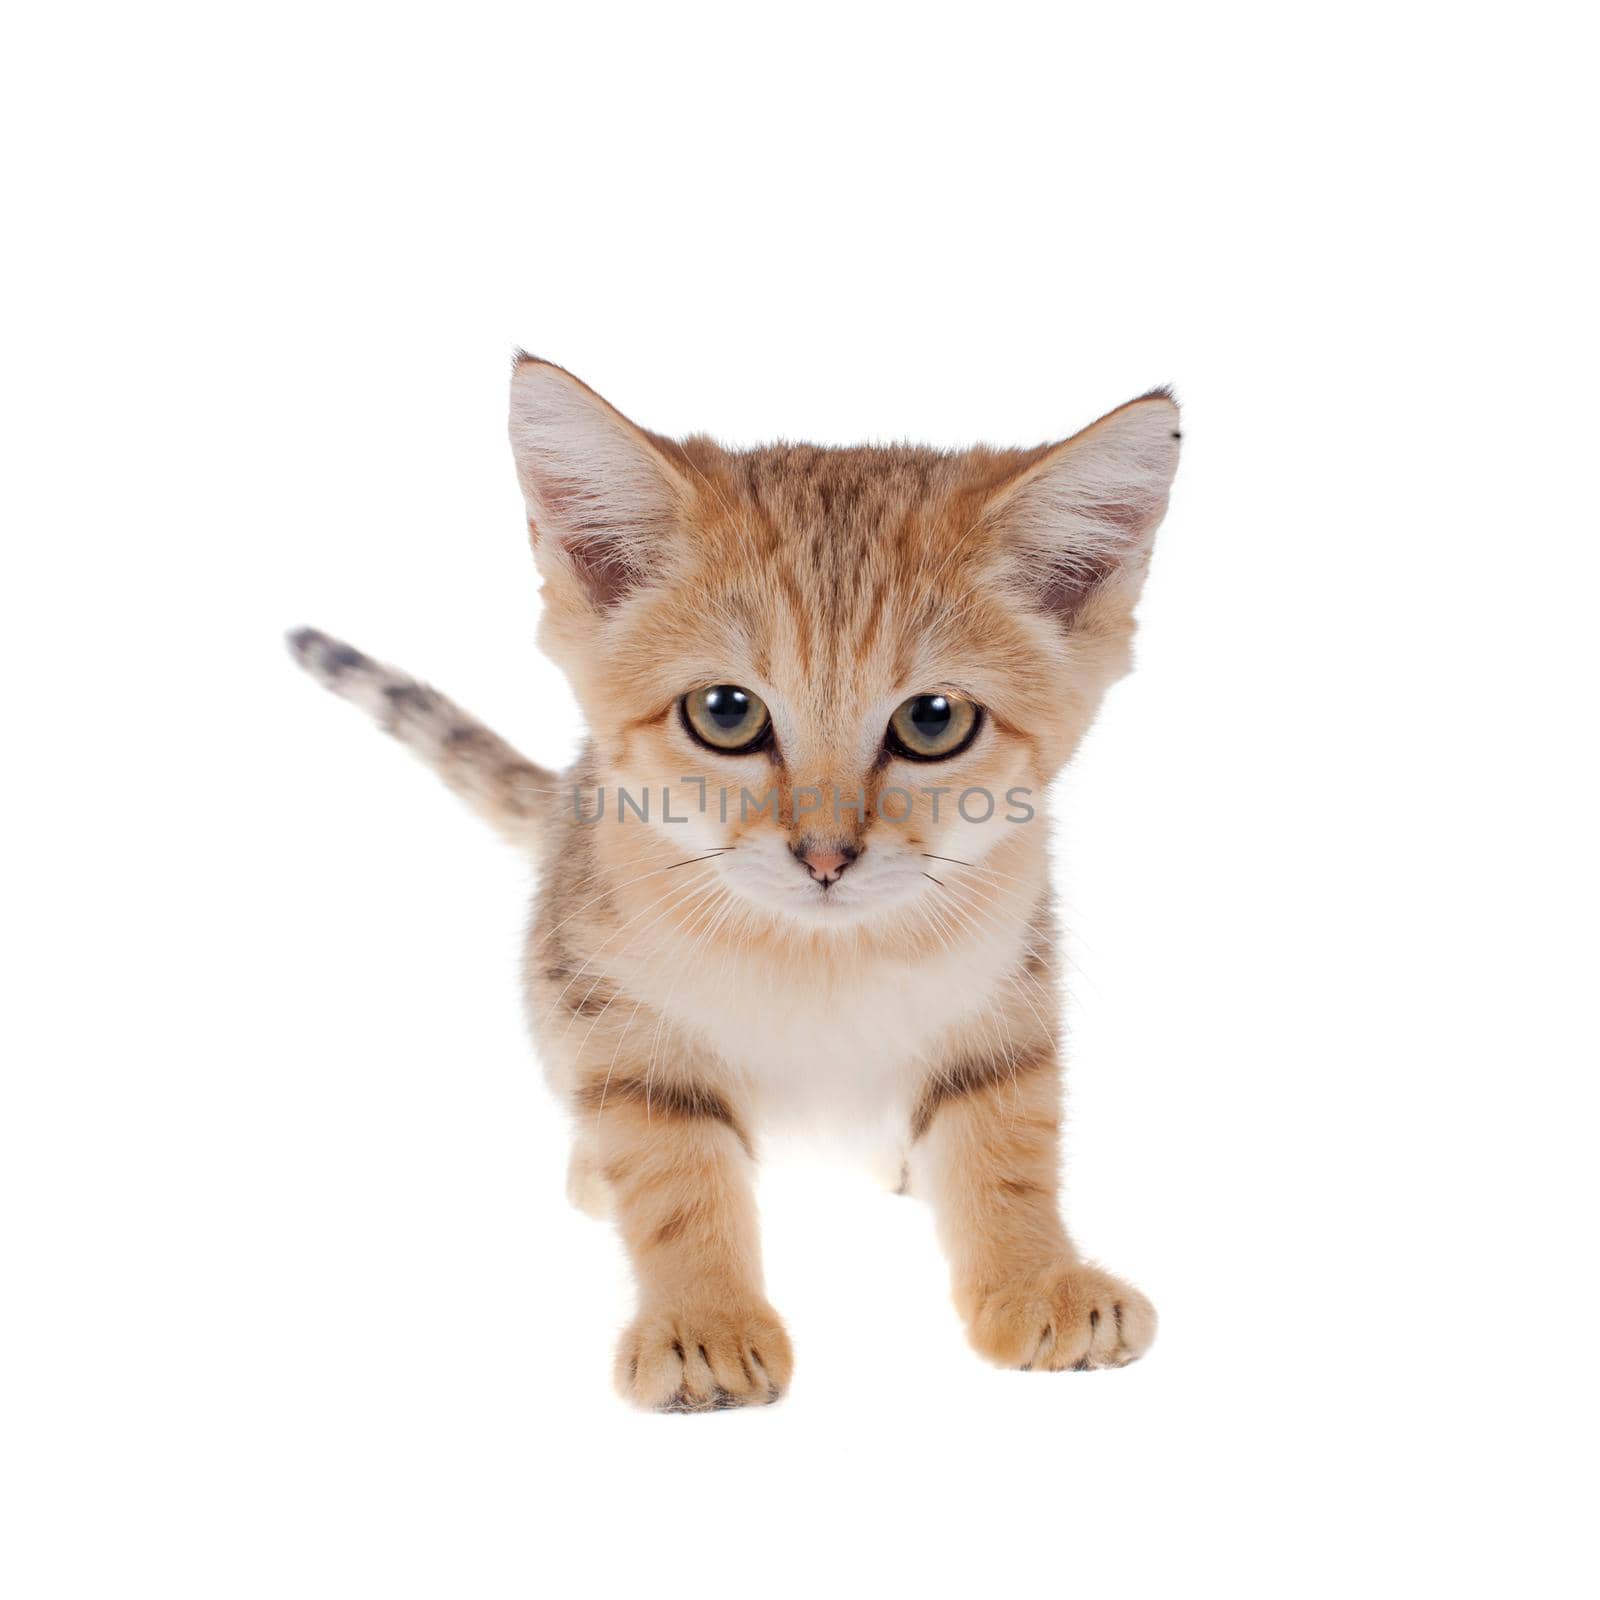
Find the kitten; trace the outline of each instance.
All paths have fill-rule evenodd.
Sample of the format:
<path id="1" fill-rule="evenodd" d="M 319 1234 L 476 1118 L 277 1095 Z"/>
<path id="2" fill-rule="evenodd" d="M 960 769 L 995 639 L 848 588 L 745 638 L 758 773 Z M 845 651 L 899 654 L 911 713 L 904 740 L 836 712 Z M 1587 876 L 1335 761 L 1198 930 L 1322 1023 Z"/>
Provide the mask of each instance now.
<path id="1" fill-rule="evenodd" d="M 1150 1347 L 1157 1319 L 1145 1295 L 1079 1256 L 1057 1210 L 1060 1066 L 1046 830 L 1035 809 L 1129 659 L 1134 606 L 1179 456 L 1178 408 L 1165 390 L 1134 400 L 1063 443 L 1022 450 L 773 447 L 733 452 L 699 436 L 675 442 L 640 429 L 560 367 L 519 356 L 513 375 L 510 432 L 545 597 L 540 643 L 569 675 L 592 735 L 571 774 L 542 771 L 434 691 L 308 629 L 290 641 L 306 670 L 374 716 L 544 870 L 526 955 L 526 1001 L 549 1078 L 574 1115 L 573 1200 L 616 1221 L 638 1275 L 638 1311 L 616 1354 L 616 1383 L 640 1407 L 694 1410 L 775 1400 L 791 1379 L 791 1342 L 764 1292 L 752 1179 L 764 1132 L 825 1126 L 883 1143 L 900 1186 L 931 1204 L 972 1345 L 996 1364 L 1042 1371 L 1123 1366 Z"/>

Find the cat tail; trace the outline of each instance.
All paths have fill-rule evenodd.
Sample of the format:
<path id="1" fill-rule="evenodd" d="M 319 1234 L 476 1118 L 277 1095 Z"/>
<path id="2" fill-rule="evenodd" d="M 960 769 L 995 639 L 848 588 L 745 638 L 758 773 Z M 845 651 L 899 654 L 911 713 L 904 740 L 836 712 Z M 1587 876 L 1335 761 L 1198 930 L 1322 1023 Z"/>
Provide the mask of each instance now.
<path id="1" fill-rule="evenodd" d="M 439 775 L 446 784 L 509 841 L 526 849 L 537 840 L 543 820 L 553 812 L 559 787 L 558 776 L 530 762 L 497 735 L 432 688 L 316 630 L 303 627 L 287 635 L 291 653 L 302 668 L 325 687 L 360 707 Z"/>

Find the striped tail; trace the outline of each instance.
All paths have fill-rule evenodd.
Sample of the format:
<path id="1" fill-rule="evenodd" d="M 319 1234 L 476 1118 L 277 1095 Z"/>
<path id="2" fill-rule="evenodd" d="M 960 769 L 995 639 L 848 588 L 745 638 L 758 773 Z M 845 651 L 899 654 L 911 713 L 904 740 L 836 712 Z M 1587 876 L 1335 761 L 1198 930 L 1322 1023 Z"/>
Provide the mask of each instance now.
<path id="1" fill-rule="evenodd" d="M 315 680 L 365 711 L 439 775 L 443 781 L 509 841 L 526 848 L 536 841 L 542 820 L 556 808 L 557 776 L 530 762 L 497 735 L 432 688 L 309 627 L 289 634 L 288 642 L 295 659 Z"/>

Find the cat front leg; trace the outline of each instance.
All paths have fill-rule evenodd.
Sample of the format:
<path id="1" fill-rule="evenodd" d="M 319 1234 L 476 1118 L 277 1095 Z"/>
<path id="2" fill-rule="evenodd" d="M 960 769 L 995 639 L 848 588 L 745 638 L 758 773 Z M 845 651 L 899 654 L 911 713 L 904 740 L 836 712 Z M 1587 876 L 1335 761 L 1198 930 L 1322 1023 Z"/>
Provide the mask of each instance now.
<path id="1" fill-rule="evenodd" d="M 651 1076 L 642 1062 L 635 1071 L 619 1066 L 582 1084 L 576 1098 L 599 1172 L 610 1193 L 614 1218 L 631 1257 L 639 1290 L 636 1317 L 618 1345 L 614 1378 L 624 1398 L 645 1409 L 698 1411 L 772 1402 L 785 1391 L 792 1371 L 792 1350 L 783 1324 L 764 1297 L 751 1145 L 740 1112 L 722 1092 L 680 1077 Z"/>
<path id="2" fill-rule="evenodd" d="M 927 1083 L 913 1116 L 910 1170 L 913 1191 L 929 1199 L 951 1267 L 954 1297 L 975 1349 L 1000 1366 L 1033 1370 L 1089 1369 L 1124 1365 L 1145 1353 L 1156 1335 L 1156 1313 L 1148 1299 L 1130 1285 L 1080 1258 L 1062 1223 L 1058 1203 L 1059 1067 L 1054 1051 L 1046 1047 L 1017 1058 L 969 1058 L 950 1063 Z"/>

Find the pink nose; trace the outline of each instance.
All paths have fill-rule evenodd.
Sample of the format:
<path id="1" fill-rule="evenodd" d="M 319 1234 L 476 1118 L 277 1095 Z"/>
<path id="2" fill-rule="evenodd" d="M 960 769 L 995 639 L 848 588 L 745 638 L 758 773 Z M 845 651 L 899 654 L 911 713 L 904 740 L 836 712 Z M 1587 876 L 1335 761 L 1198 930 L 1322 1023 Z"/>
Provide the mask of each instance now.
<path id="1" fill-rule="evenodd" d="M 794 853 L 807 868 L 812 878 L 825 885 L 835 882 L 859 854 L 859 850 L 848 845 L 831 845 L 804 839 L 794 847 Z"/>

